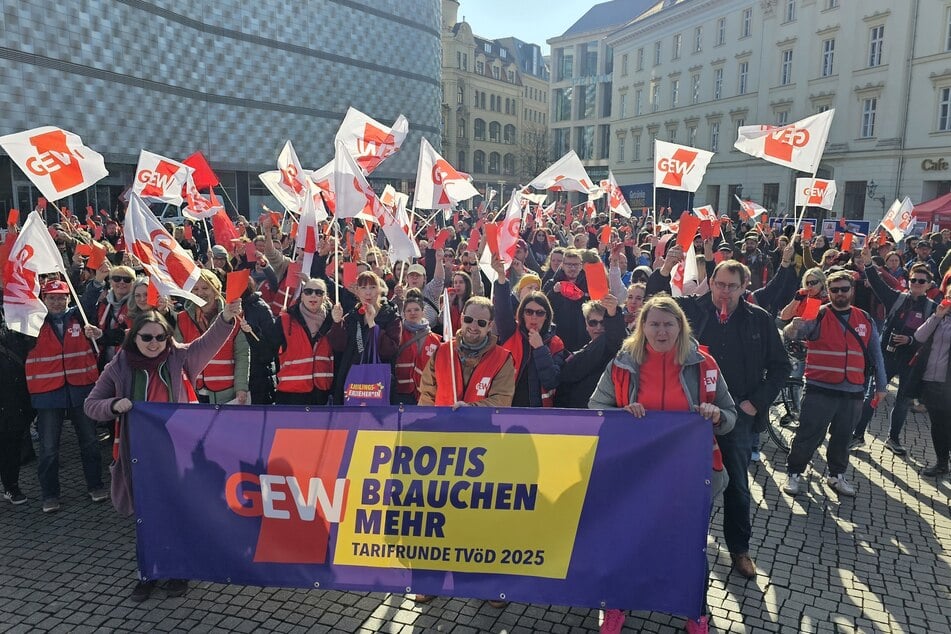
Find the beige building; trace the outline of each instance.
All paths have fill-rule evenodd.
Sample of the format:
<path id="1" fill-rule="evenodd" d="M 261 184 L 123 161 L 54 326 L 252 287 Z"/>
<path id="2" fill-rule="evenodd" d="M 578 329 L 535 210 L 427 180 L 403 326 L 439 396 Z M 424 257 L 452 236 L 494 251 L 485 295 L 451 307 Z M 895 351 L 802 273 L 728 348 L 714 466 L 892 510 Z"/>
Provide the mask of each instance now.
<path id="1" fill-rule="evenodd" d="M 892 200 L 908 195 L 917 203 L 951 191 L 951 0 L 662 0 L 606 39 L 615 52 L 610 165 L 621 186 L 639 196 L 652 182 L 652 139 L 657 138 L 717 152 L 693 203 L 709 203 L 721 211 L 737 208 L 732 194 L 738 191 L 782 215 L 793 208 L 796 173 L 733 150 L 737 127 L 752 124 L 785 124 L 834 107 L 836 113 L 818 176 L 837 181 L 838 195 L 831 215 L 877 221 Z M 658 192 L 658 206 L 666 202 Z"/>
<path id="2" fill-rule="evenodd" d="M 549 164 L 547 133 L 548 119 L 548 71 L 539 46 L 511 38 L 490 40 L 474 35 L 468 22 L 458 22 L 459 0 L 443 0 L 442 48 L 443 120 L 443 156 L 457 168 L 471 174 L 478 189 L 483 192 L 488 187 L 501 191 L 495 202 L 504 199 L 513 187 L 526 183 Z"/>

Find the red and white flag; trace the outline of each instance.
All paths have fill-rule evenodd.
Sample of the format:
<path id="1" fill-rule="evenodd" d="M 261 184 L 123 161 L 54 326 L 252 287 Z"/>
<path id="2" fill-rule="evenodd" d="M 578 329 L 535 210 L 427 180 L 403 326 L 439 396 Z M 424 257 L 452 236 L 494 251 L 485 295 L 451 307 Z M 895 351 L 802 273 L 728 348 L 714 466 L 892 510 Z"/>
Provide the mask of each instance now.
<path id="1" fill-rule="evenodd" d="M 522 220 L 522 201 L 517 189 L 513 189 L 509 204 L 506 209 L 506 214 L 499 228 L 499 248 L 500 256 L 507 270 L 514 259 L 517 241 L 519 240 Z"/>
<path id="2" fill-rule="evenodd" d="M 767 214 L 769 211 L 758 204 L 750 200 L 743 200 L 735 195 L 735 197 L 740 205 L 739 215 L 742 220 L 756 220 L 758 216 Z"/>
<path id="3" fill-rule="evenodd" d="M 448 292 L 448 288 L 445 288 L 443 292 L 442 301 L 442 311 L 443 341 L 446 342 L 452 343 L 455 334 L 453 331 L 451 320 L 451 312 L 450 308 L 451 304 Z"/>
<path id="4" fill-rule="evenodd" d="M 576 153 L 571 150 L 530 182 L 527 186 L 537 189 L 546 189 L 550 191 L 574 191 L 587 194 L 592 193 L 596 188 Z"/>
<path id="5" fill-rule="evenodd" d="M 699 275 L 696 254 L 692 241 L 684 255 L 684 259 L 675 266 L 671 274 L 671 295 L 674 297 L 682 296 L 689 293 L 691 288 L 691 283 L 696 283 Z M 676 244 L 676 237 L 671 237 L 667 244 L 668 248 Z"/>
<path id="6" fill-rule="evenodd" d="M 277 164 L 281 177 L 279 187 L 289 195 L 299 200 L 305 195 L 307 178 L 292 144 L 290 140 L 287 140 L 279 155 Z"/>
<path id="7" fill-rule="evenodd" d="M 259 179 L 278 201 L 282 207 L 296 214 L 300 214 L 300 207 L 301 199 L 285 190 L 281 185 L 283 176 L 279 170 L 272 170 L 258 175 Z"/>
<path id="8" fill-rule="evenodd" d="M 180 205 L 183 201 L 182 193 L 186 188 L 187 181 L 194 168 L 169 158 L 150 152 L 141 150 L 135 173 L 132 191 L 141 198 L 162 202 L 174 205 Z"/>
<path id="9" fill-rule="evenodd" d="M 765 125 L 742 126 L 738 130 L 738 138 L 734 144 L 735 148 L 747 154 L 781 165 L 809 173 L 815 173 L 822 158 L 835 110 L 832 109 L 803 119 L 789 125 L 780 127 Z"/>
<path id="10" fill-rule="evenodd" d="M 699 187 L 714 153 L 701 149 L 655 140 L 654 175 L 654 186 L 677 190 L 695 192 Z"/>
<path id="11" fill-rule="evenodd" d="M 405 116 L 401 114 L 390 128 L 351 106 L 348 110 L 334 139 L 335 143 L 343 143 L 366 175 L 370 174 L 386 158 L 397 152 L 408 134 L 409 124 Z"/>
<path id="12" fill-rule="evenodd" d="M 837 191 L 835 180 L 830 180 L 806 178 L 796 178 L 796 187 L 795 206 L 813 206 L 831 210 L 833 206 Z"/>
<path id="13" fill-rule="evenodd" d="M 325 213 L 335 214 L 336 208 L 336 201 L 334 187 L 334 165 L 335 161 L 331 160 L 322 167 L 307 173 L 311 184 L 316 188 L 311 190 L 317 199 L 322 197 Z"/>
<path id="14" fill-rule="evenodd" d="M 296 246 L 304 255 L 302 261 L 302 270 L 307 272 L 311 270 L 314 255 L 317 249 L 317 237 L 319 233 L 319 223 L 328 217 L 322 201 L 314 186 L 309 184 L 307 193 L 302 199 L 302 203 L 297 234 L 295 240 Z"/>
<path id="15" fill-rule="evenodd" d="M 184 195 L 186 206 L 182 211 L 185 216 L 196 220 L 212 218 L 220 211 L 224 211 L 224 207 L 214 195 L 213 191 L 209 187 L 209 197 L 203 197 L 190 175 L 186 180 L 186 185 Z"/>
<path id="16" fill-rule="evenodd" d="M 717 214 L 711 205 L 707 205 L 693 209 L 694 214 L 702 220 L 707 220 L 713 223 L 717 223 L 718 221 Z"/>
<path id="17" fill-rule="evenodd" d="M 108 175 L 102 155 L 85 146 L 78 135 L 52 126 L 46 126 L 0 137 L 0 146 L 30 179 L 47 200 L 55 201 L 87 188 Z"/>
<path id="18" fill-rule="evenodd" d="M 40 288 L 39 275 L 54 272 L 66 273 L 62 257 L 39 213 L 35 210 L 30 213 L 22 230 L 10 249 L 8 258 L 4 264 L 3 283 L 3 308 L 6 323 L 10 329 L 34 337 L 38 336 L 48 311 L 45 305 L 39 298 Z"/>
<path id="19" fill-rule="evenodd" d="M 415 209 L 449 209 L 459 202 L 480 194 L 471 183 L 467 175 L 457 170 L 438 153 L 434 149 L 424 136 L 421 141 L 418 165 L 414 205 Z"/>
<path id="20" fill-rule="evenodd" d="M 909 197 L 907 197 L 902 201 L 897 200 L 892 204 L 881 222 L 881 226 L 887 230 L 896 242 L 901 241 L 907 233 L 915 224 L 915 220 L 913 214 L 914 207 Z"/>
<path id="21" fill-rule="evenodd" d="M 631 210 L 612 172 L 609 170 L 608 178 L 600 182 L 601 190 L 607 195 L 608 205 L 611 212 L 622 216 L 629 219 L 632 215 Z"/>
<path id="22" fill-rule="evenodd" d="M 341 143 L 337 143 L 334 164 L 333 175 L 335 199 L 334 218 L 358 218 L 372 222 L 376 222 L 376 218 L 381 203 L 358 165 L 345 146 Z"/>
<path id="23" fill-rule="evenodd" d="M 151 281 L 163 296 L 173 295 L 185 298 L 200 306 L 205 305 L 203 300 L 190 292 L 200 276 L 200 270 L 191 257 L 166 231 L 149 208 L 137 194 L 133 193 L 130 198 L 126 213 L 124 227 L 124 237 L 129 249 L 141 262 Z"/>
<path id="24" fill-rule="evenodd" d="M 377 220 L 389 244 L 389 253 L 391 261 L 402 261 L 411 263 L 414 259 L 420 257 L 421 253 L 415 241 L 410 233 L 410 226 L 406 211 L 404 198 L 396 198 L 397 206 L 395 210 L 385 205 L 381 205 Z"/>

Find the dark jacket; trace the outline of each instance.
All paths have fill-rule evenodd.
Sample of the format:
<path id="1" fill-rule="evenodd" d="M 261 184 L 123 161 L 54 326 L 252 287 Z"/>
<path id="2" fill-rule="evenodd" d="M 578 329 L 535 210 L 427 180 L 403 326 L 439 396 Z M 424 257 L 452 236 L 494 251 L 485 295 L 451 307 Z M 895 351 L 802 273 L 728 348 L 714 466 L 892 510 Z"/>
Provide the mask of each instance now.
<path id="1" fill-rule="evenodd" d="M 620 308 L 614 317 L 605 316 L 604 324 L 605 333 L 567 358 L 561 369 L 559 387 L 555 395 L 555 407 L 586 409 L 590 398 L 593 393 L 604 370 L 620 349 L 627 332 L 624 318 Z"/>
<path id="2" fill-rule="evenodd" d="M 558 336 L 562 339 L 566 350 L 577 350 L 584 346 L 589 340 L 582 312 L 582 306 L 589 298 L 587 291 L 587 285 L 584 272 L 579 273 L 574 282 L 584 293 L 580 299 L 572 300 L 567 298 L 559 292 L 554 292 L 554 285 L 568 279 L 563 271 L 559 270 L 549 281 L 544 284 L 543 291 L 546 295 L 552 307 L 553 313 L 553 321 L 558 324 Z"/>
<path id="3" fill-rule="evenodd" d="M 269 404 L 273 402 L 275 384 L 274 379 L 276 368 L 276 356 L 281 334 L 279 324 L 276 323 L 268 305 L 258 292 L 246 291 L 241 300 L 245 323 L 250 325 L 254 336 L 246 334 L 250 350 L 249 389 L 254 404 Z"/>

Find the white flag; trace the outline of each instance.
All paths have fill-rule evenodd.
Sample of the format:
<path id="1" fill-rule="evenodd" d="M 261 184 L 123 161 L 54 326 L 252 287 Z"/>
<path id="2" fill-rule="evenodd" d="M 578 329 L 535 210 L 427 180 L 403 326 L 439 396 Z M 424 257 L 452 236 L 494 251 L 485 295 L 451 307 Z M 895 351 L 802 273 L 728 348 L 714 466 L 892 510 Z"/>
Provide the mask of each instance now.
<path id="1" fill-rule="evenodd" d="M 522 208 L 523 202 L 517 189 L 513 189 L 509 203 L 506 209 L 506 214 L 499 227 L 499 248 L 500 256 L 507 270 L 513 261 L 517 243 L 519 239 L 522 220 Z"/>
<path id="2" fill-rule="evenodd" d="M 442 314 L 443 336 L 443 341 L 451 343 L 454 337 L 454 334 L 451 321 L 451 304 L 448 292 L 448 288 L 445 288 L 443 292 L 442 303 Z"/>
<path id="3" fill-rule="evenodd" d="M 764 125 L 741 126 L 738 130 L 738 138 L 734 144 L 735 148 L 749 155 L 761 158 L 767 161 L 809 173 L 815 173 L 821 160 L 835 110 L 832 109 L 806 118 L 786 126 L 779 127 Z"/>
<path id="4" fill-rule="evenodd" d="M 384 159 L 398 151 L 409 130 L 408 120 L 401 113 L 391 128 L 382 124 L 351 106 L 335 136 L 335 143 L 343 143 L 366 175 L 370 174 Z"/>
<path id="5" fill-rule="evenodd" d="M 457 170 L 438 153 L 434 149 L 424 136 L 421 141 L 418 163 L 414 208 L 419 209 L 449 209 L 456 203 L 480 194 L 471 183 L 467 175 Z"/>
<path id="6" fill-rule="evenodd" d="M 180 205 L 183 201 L 182 193 L 186 186 L 189 177 L 195 170 L 191 167 L 169 158 L 150 152 L 141 150 L 135 173 L 132 191 L 141 198 L 162 202 L 174 205 Z"/>
<path id="7" fill-rule="evenodd" d="M 10 329 L 34 337 L 38 336 L 48 311 L 40 296 L 39 275 L 54 272 L 59 272 L 66 275 L 63 259 L 38 212 L 35 210 L 30 213 L 22 230 L 12 246 L 7 260 L 4 264 L 3 289 L 3 309 L 6 323 Z"/>
<path id="8" fill-rule="evenodd" d="M 390 259 L 394 261 L 402 261 L 410 263 L 416 258 L 420 257 L 421 253 L 415 241 L 409 233 L 408 219 L 405 225 L 399 215 L 386 206 L 381 204 L 381 211 L 378 217 L 378 222 L 390 245 L 389 249 Z M 402 214 L 405 219 L 406 211 L 401 201 L 397 200 L 398 210 L 402 210 Z"/>
<path id="9" fill-rule="evenodd" d="M 896 242 L 901 241 L 909 230 L 914 227 L 915 221 L 913 214 L 914 207 L 909 197 L 907 197 L 902 201 L 897 200 L 892 204 L 881 222 L 881 226 L 887 230 Z"/>
<path id="10" fill-rule="evenodd" d="M 572 149 L 527 185 L 535 189 L 546 189 L 550 191 L 574 191 L 587 194 L 592 192 L 595 187 L 576 153 Z"/>
<path id="11" fill-rule="evenodd" d="M 689 288 L 691 282 L 696 283 L 699 275 L 698 271 L 696 253 L 692 241 L 684 255 L 684 259 L 679 263 L 675 267 L 671 277 L 671 296 L 678 297 L 685 294 L 685 287 Z M 672 237 L 668 242 L 668 247 L 676 243 L 676 238 Z"/>
<path id="12" fill-rule="evenodd" d="M 84 145 L 80 136 L 53 126 L 46 126 L 0 137 L 0 145 L 48 201 L 55 201 L 87 188 L 108 175 L 102 155 Z"/>
<path id="13" fill-rule="evenodd" d="M 740 206 L 739 215 L 742 220 L 756 220 L 757 217 L 764 214 L 768 214 L 768 211 L 760 205 L 750 200 L 743 200 L 735 195 L 736 200 L 739 202 Z"/>
<path id="14" fill-rule="evenodd" d="M 279 187 L 284 190 L 287 194 L 297 199 L 301 198 L 305 195 L 307 178 L 301 165 L 295 150 L 290 140 L 287 140 L 278 157 L 277 165 L 281 176 Z"/>
<path id="15" fill-rule="evenodd" d="M 220 211 L 224 211 L 224 206 L 215 198 L 211 189 L 209 191 L 210 196 L 206 198 L 202 196 L 193 179 L 190 172 L 186 178 L 186 183 L 184 199 L 187 205 L 182 211 L 185 216 L 195 220 L 208 219 L 214 216 Z"/>
<path id="16" fill-rule="evenodd" d="M 715 211 L 711 205 L 707 205 L 693 209 L 694 214 L 702 220 L 707 220 L 714 223 L 718 223 L 718 219 Z"/>
<path id="17" fill-rule="evenodd" d="M 611 170 L 609 170 L 608 178 L 600 182 L 601 191 L 608 196 L 608 205 L 610 210 L 614 213 L 626 218 L 631 218 L 632 214 L 631 210 Z"/>
<path id="18" fill-rule="evenodd" d="M 796 187 L 795 206 L 813 206 L 831 210 L 833 206 L 837 191 L 835 180 L 830 180 L 806 178 L 796 178 Z"/>
<path id="19" fill-rule="evenodd" d="M 654 175 L 654 186 L 683 191 L 695 192 L 699 188 L 706 170 L 714 154 L 706 150 L 655 140 Z"/>
<path id="20" fill-rule="evenodd" d="M 378 214 L 381 204 L 373 189 L 369 185 L 362 171 L 348 151 L 342 143 L 336 143 L 334 167 L 335 218 L 341 218 L 354 217 L 373 222 Z"/>
<path id="21" fill-rule="evenodd" d="M 278 169 L 258 174 L 259 179 L 284 208 L 296 214 L 300 214 L 300 207 L 301 199 L 295 195 L 290 193 L 281 186 L 282 178 L 282 174 Z"/>

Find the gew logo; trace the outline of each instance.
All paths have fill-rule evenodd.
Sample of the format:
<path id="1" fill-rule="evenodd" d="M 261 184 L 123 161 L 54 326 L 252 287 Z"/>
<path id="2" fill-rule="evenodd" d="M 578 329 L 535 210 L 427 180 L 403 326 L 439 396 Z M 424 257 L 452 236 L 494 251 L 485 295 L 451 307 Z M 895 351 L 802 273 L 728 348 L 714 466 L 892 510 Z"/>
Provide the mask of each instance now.
<path id="1" fill-rule="evenodd" d="M 342 430 L 277 429 L 264 474 L 241 472 L 231 474 L 225 485 L 225 500 L 233 512 L 244 517 L 261 517 L 261 526 L 254 554 L 254 562 L 295 563 L 326 563 L 331 524 L 338 524 L 346 508 L 347 480 L 339 476 L 349 432 Z"/>

